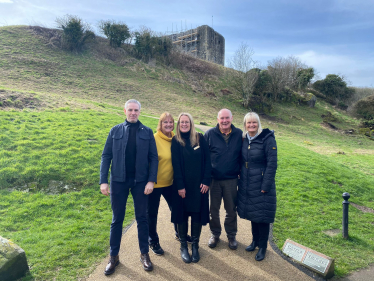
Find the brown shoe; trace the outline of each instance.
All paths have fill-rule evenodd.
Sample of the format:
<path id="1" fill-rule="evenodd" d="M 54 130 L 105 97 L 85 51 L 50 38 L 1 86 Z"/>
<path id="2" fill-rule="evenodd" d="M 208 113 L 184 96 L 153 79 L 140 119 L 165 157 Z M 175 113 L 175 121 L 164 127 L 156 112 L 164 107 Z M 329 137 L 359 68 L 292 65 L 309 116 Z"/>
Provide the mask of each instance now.
<path id="1" fill-rule="evenodd" d="M 237 242 L 235 237 L 233 238 L 229 238 L 228 241 L 229 241 L 228 245 L 230 249 L 235 250 L 236 250 L 238 246 L 238 242 Z"/>
<path id="2" fill-rule="evenodd" d="M 143 266 L 143 269 L 146 271 L 152 271 L 153 269 L 153 265 L 151 261 L 148 253 L 144 254 L 141 254 L 140 256 L 140 260 Z"/>
<path id="3" fill-rule="evenodd" d="M 220 238 L 218 237 L 211 236 L 211 237 L 208 242 L 208 246 L 211 248 L 215 248 L 220 240 Z"/>
<path id="4" fill-rule="evenodd" d="M 119 256 L 117 255 L 115 256 L 110 256 L 110 259 L 107 266 L 106 267 L 105 271 L 104 272 L 105 275 L 110 275 L 115 272 L 115 268 L 119 263 Z"/>

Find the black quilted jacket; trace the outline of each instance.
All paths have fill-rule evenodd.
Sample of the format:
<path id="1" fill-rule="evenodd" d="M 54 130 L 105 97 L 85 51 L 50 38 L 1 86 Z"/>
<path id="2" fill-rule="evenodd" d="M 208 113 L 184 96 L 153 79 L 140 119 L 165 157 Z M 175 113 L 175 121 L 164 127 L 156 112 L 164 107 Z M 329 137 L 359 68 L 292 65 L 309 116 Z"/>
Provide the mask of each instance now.
<path id="1" fill-rule="evenodd" d="M 276 198 L 275 177 L 277 166 L 277 147 L 274 135 L 274 131 L 268 129 L 264 129 L 259 136 L 250 143 L 246 137 L 243 141 L 242 151 L 241 173 L 238 188 L 238 213 L 239 217 L 259 223 L 273 223 L 276 211 Z M 263 194 L 261 190 L 267 191 Z"/>

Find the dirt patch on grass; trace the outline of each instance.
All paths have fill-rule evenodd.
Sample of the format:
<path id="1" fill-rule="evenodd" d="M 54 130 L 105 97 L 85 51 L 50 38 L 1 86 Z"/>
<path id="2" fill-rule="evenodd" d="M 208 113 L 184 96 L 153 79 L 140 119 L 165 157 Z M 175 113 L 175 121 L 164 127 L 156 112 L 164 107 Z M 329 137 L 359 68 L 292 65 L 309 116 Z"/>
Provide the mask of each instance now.
<path id="1" fill-rule="evenodd" d="M 0 107 L 1 109 L 10 108 L 22 109 L 27 108 L 34 109 L 44 107 L 45 105 L 36 95 L 28 93 L 13 92 L 2 90 L 0 90 Z"/>
<path id="2" fill-rule="evenodd" d="M 351 205 L 357 209 L 365 213 L 373 213 L 374 215 L 374 210 L 368 207 L 359 205 L 352 202 L 350 202 Z"/>
<path id="3" fill-rule="evenodd" d="M 374 150 L 370 149 L 357 149 L 352 153 L 363 155 L 374 155 Z"/>
<path id="4" fill-rule="evenodd" d="M 341 230 L 339 229 L 329 229 L 331 230 L 326 230 L 322 232 L 331 237 L 332 237 L 336 236 L 341 233 Z"/>

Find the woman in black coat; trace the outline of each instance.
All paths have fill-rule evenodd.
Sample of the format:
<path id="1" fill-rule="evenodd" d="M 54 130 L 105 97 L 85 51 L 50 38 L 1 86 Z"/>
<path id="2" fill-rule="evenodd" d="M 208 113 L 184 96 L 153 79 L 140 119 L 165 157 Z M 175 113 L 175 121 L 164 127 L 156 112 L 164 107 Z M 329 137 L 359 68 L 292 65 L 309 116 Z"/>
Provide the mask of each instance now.
<path id="1" fill-rule="evenodd" d="M 274 221 L 276 210 L 276 199 L 275 178 L 277 166 L 277 147 L 274 135 L 274 131 L 267 129 L 262 129 L 259 117 L 256 113 L 251 112 L 245 115 L 244 120 L 241 173 L 238 188 L 238 214 L 240 218 L 246 219 L 251 221 L 253 238 L 252 243 L 245 249 L 248 251 L 254 251 L 257 246 L 259 250 L 255 258 L 258 262 L 265 258 L 270 226 Z"/>
<path id="2" fill-rule="evenodd" d="M 181 113 L 178 118 L 176 133 L 172 140 L 171 148 L 172 156 L 172 162 L 174 173 L 174 191 L 172 203 L 172 222 L 177 224 L 181 245 L 181 256 L 183 261 L 187 263 L 194 262 L 198 262 L 200 258 L 198 250 L 202 225 L 206 225 L 209 221 L 209 201 L 208 193 L 211 175 L 211 165 L 209 148 L 203 136 L 195 131 L 193 120 L 191 115 L 187 113 Z M 191 219 L 192 258 L 188 253 L 187 242 L 188 216 L 192 217 Z"/>

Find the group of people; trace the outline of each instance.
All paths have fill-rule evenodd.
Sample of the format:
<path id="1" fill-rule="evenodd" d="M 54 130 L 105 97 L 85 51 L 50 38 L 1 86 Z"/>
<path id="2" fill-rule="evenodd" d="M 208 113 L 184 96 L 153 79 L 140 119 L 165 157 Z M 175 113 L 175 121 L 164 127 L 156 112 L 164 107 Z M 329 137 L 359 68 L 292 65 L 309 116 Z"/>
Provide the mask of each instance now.
<path id="1" fill-rule="evenodd" d="M 138 241 L 141 254 L 140 260 L 145 271 L 154 270 L 149 255 L 149 247 L 157 255 L 163 255 L 164 251 L 160 245 L 157 229 L 158 212 L 161 194 L 167 203 L 171 212 L 171 220 L 174 224 L 175 238 L 179 240 L 181 257 L 185 263 L 197 262 L 201 259 L 198 250 L 202 226 L 209 223 L 211 235 L 207 245 L 211 248 L 215 248 L 219 242 L 222 230 L 219 214 L 222 199 L 226 213 L 224 225 L 230 249 L 236 250 L 238 246 L 236 239 L 237 229 L 237 216 L 251 221 L 252 231 L 252 241 L 245 251 L 253 251 L 259 247 L 255 259 L 261 262 L 265 257 L 268 240 L 270 223 L 274 222 L 276 207 L 275 177 L 277 166 L 277 147 L 273 130 L 262 129 L 259 117 L 255 112 L 246 113 L 243 122 L 243 131 L 232 124 L 233 117 L 231 111 L 227 109 L 219 110 L 217 118 L 218 124 L 203 135 L 196 131 L 192 116 L 188 113 L 180 113 L 175 129 L 175 120 L 170 113 L 164 112 L 160 117 L 156 133 L 138 121 L 142 104 L 132 98 L 126 102 L 124 110 L 126 117 L 125 122 L 114 126 L 110 131 L 102 155 L 100 171 L 100 188 L 103 195 L 110 195 L 113 214 L 110 232 L 110 259 L 104 271 L 105 276 L 112 274 L 119 263 L 119 252 L 127 199 L 130 191 L 133 197 L 138 233 Z M 191 236 L 188 235 L 188 221 L 191 217 Z M 191 256 L 188 250 L 188 242 L 192 244 Z M 109 168 L 111 168 L 109 189 L 108 180 Z"/>

